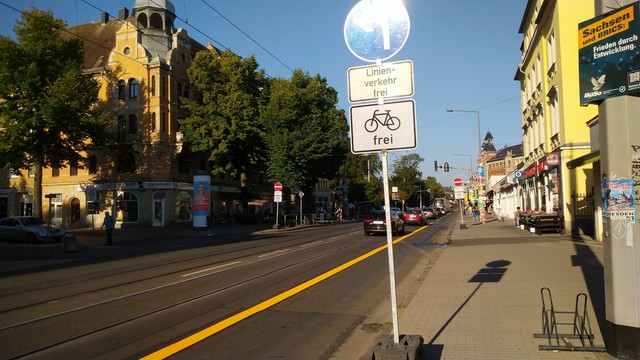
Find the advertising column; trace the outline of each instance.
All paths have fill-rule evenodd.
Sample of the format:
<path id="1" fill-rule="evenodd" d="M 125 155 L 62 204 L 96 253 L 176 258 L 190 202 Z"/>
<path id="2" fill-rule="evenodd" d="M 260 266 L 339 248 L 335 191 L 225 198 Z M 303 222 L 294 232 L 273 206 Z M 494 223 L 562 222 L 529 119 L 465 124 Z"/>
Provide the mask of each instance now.
<path id="1" fill-rule="evenodd" d="M 193 206 L 194 204 L 193 213 L 193 228 L 197 230 L 207 230 L 207 215 L 209 215 L 210 207 L 210 182 L 211 178 L 210 175 L 199 172 L 194 175 L 193 186 L 194 195 Z"/>
<path id="2" fill-rule="evenodd" d="M 638 278 L 640 267 L 640 226 L 636 215 L 640 195 L 637 188 L 640 184 L 637 167 L 640 162 L 640 96 L 640 46 L 640 6 L 637 1 L 623 0 L 601 0 L 596 2 L 596 13 L 602 14 L 579 24 L 578 42 L 580 61 L 580 100 L 582 104 L 597 103 L 599 108 L 602 194 L 604 210 L 604 235 L 603 239 L 605 303 L 606 320 L 604 333 L 605 345 L 609 354 L 621 359 L 638 359 L 640 355 L 640 285 Z"/>

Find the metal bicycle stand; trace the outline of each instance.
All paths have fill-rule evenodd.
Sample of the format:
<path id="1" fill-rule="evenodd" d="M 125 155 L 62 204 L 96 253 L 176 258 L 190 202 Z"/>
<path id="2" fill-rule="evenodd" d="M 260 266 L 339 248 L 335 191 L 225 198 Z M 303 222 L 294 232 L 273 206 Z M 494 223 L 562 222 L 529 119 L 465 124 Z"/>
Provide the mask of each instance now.
<path id="1" fill-rule="evenodd" d="M 573 311 L 561 311 L 555 309 L 550 289 L 546 287 L 540 289 L 542 304 L 542 333 L 537 333 L 533 334 L 534 338 L 547 338 L 548 345 L 539 345 L 539 350 L 583 351 L 600 352 L 606 352 L 605 346 L 598 346 L 594 344 L 594 336 L 592 331 L 590 322 L 587 311 L 587 296 L 584 292 L 576 295 L 575 307 Z M 569 339 L 579 339 L 581 345 L 579 346 L 573 344 Z M 572 332 L 560 332 L 558 329 L 559 325 L 563 330 L 572 327 Z"/>

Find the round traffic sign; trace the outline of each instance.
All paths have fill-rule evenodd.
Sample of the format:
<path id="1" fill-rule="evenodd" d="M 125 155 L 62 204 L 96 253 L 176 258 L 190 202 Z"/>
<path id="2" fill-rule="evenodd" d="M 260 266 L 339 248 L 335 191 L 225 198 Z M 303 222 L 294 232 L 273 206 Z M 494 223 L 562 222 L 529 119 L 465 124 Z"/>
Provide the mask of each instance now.
<path id="1" fill-rule="evenodd" d="M 354 6 L 348 15 L 344 27 L 344 35 L 346 43 L 350 51 L 361 60 L 370 62 L 383 61 L 392 57 L 403 47 L 408 37 L 410 29 L 410 21 L 408 13 L 402 1 L 376 0 L 362 0 Z"/>
<path id="2" fill-rule="evenodd" d="M 453 185 L 459 187 L 459 186 L 463 186 L 463 180 L 461 178 L 457 177 L 453 180 Z"/>
<path id="3" fill-rule="evenodd" d="M 281 191 L 283 190 L 283 186 L 282 183 L 278 182 L 274 184 L 274 190 L 277 191 Z"/>

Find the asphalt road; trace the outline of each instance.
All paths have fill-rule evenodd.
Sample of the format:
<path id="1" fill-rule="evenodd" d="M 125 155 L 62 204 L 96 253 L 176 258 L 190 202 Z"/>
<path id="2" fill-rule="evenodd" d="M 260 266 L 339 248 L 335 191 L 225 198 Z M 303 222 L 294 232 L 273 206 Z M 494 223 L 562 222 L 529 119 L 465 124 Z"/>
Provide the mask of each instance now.
<path id="1" fill-rule="evenodd" d="M 125 258 L 117 260 L 3 278 L 0 287 L 0 337 L 2 344 L 0 358 L 67 359 L 161 358 L 190 359 L 328 359 L 339 350 L 363 356 L 373 339 L 345 351 L 345 342 L 357 327 L 373 320 L 378 327 L 391 322 L 391 309 L 376 322 L 370 315 L 389 299 L 389 271 L 385 236 L 364 236 L 361 223 L 347 223 L 336 225 L 310 228 L 249 241 L 219 243 L 212 240 L 200 247 Z M 429 258 L 433 237 L 445 234 L 452 219 L 451 215 L 426 228 L 408 227 L 407 235 L 394 246 L 396 282 L 401 283 L 414 269 L 423 267 Z"/>

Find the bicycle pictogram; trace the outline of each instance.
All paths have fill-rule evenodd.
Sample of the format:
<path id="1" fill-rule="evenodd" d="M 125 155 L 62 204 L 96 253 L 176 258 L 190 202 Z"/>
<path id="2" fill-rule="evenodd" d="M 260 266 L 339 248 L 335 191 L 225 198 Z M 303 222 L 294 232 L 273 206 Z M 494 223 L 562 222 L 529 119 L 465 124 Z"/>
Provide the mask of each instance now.
<path id="1" fill-rule="evenodd" d="M 397 130 L 400 126 L 400 122 L 399 118 L 390 115 L 390 110 L 375 110 L 371 118 L 365 121 L 364 125 L 366 132 L 372 133 L 377 130 L 379 125 L 386 126 L 389 130 L 393 131 Z M 380 120 L 380 116 L 384 115 L 384 120 Z"/>

